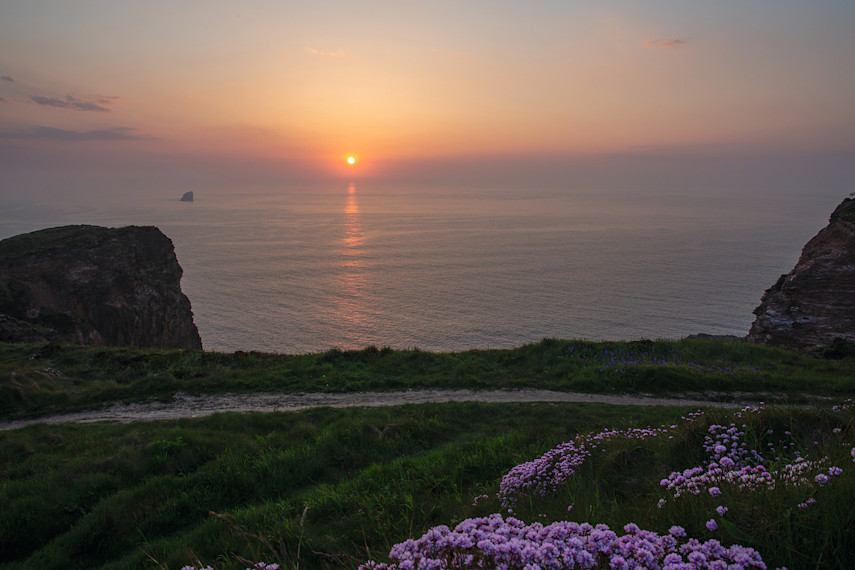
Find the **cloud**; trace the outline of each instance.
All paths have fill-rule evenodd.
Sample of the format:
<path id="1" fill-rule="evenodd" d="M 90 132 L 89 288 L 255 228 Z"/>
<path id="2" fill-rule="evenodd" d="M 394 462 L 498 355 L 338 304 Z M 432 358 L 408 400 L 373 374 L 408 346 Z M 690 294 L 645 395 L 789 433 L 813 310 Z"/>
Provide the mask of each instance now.
<path id="1" fill-rule="evenodd" d="M 133 133 L 137 129 L 119 127 L 81 132 L 40 126 L 25 131 L 9 132 L 0 132 L 0 139 L 50 140 L 55 141 L 107 141 L 130 140 L 138 140 L 144 138 Z"/>
<path id="2" fill-rule="evenodd" d="M 2 75 L 4 76 L 0 76 L 0 80 L 13 83 L 15 82 L 13 78 L 7 75 Z"/>
<path id="3" fill-rule="evenodd" d="M 310 47 L 306 47 L 305 50 L 313 55 L 335 57 L 342 57 L 347 54 L 343 50 L 325 51 Z"/>
<path id="4" fill-rule="evenodd" d="M 684 39 L 675 38 L 673 39 L 661 39 L 647 40 L 644 45 L 644 47 L 652 49 L 660 48 L 669 49 L 676 49 L 681 48 L 688 44 L 688 40 Z"/>
<path id="5" fill-rule="evenodd" d="M 64 99 L 56 97 L 47 97 L 34 95 L 29 97 L 31 101 L 39 105 L 83 111 L 108 112 L 111 110 L 101 105 L 110 103 L 102 98 L 98 101 L 100 105 L 89 101 L 85 101 L 69 95 Z"/>

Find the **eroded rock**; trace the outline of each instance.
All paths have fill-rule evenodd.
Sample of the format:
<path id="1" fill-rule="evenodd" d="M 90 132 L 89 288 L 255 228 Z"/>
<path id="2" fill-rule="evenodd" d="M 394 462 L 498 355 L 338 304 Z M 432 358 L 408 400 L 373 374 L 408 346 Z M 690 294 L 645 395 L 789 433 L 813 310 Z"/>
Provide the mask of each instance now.
<path id="1" fill-rule="evenodd" d="M 751 342 L 781 346 L 801 350 L 810 350 L 831 346 L 842 341 L 848 343 L 855 342 L 855 200 L 847 197 L 830 216 L 829 224 L 806 244 L 796 265 L 790 273 L 781 276 L 775 284 L 763 294 L 760 306 L 753 312 L 757 317 L 750 330 L 747 339 Z"/>
<path id="2" fill-rule="evenodd" d="M 47 229 L 16 236 L 0 241 L 0 342 L 68 342 L 77 344 L 202 349 L 201 339 L 194 323 L 190 302 L 180 289 L 180 280 L 183 272 L 177 260 L 171 240 L 157 228 L 133 226 L 121 228 L 75 225 Z"/>

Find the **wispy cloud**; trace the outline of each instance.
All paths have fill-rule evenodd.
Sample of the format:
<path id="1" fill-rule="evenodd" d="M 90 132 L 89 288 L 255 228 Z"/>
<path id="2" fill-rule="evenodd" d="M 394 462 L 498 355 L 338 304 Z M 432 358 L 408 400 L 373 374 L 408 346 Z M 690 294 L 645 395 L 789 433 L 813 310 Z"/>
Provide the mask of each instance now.
<path id="1" fill-rule="evenodd" d="M 81 132 L 40 126 L 27 130 L 11 132 L 0 132 L 0 139 L 50 140 L 57 141 L 103 141 L 136 140 L 145 138 L 135 134 L 136 129 L 121 127 Z"/>
<path id="2" fill-rule="evenodd" d="M 108 100 L 104 98 L 99 98 L 97 103 L 79 99 L 67 94 L 65 99 L 54 97 L 49 97 L 33 95 L 29 99 L 38 105 L 83 111 L 108 112 L 111 110 L 102 105 L 109 104 Z"/>
<path id="3" fill-rule="evenodd" d="M 319 56 L 340 57 L 346 56 L 346 52 L 342 50 L 326 51 L 306 46 L 305 50 L 310 54 Z"/>
<path id="4" fill-rule="evenodd" d="M 13 78 L 7 75 L 2 75 L 4 76 L 0 76 L 0 80 L 7 82 L 11 82 L 13 83 L 15 82 Z"/>
<path id="5" fill-rule="evenodd" d="M 667 49 L 676 49 L 681 48 L 688 44 L 688 39 L 672 38 L 674 39 L 659 39 L 647 40 L 644 45 L 644 47 L 652 49 L 660 48 Z"/>

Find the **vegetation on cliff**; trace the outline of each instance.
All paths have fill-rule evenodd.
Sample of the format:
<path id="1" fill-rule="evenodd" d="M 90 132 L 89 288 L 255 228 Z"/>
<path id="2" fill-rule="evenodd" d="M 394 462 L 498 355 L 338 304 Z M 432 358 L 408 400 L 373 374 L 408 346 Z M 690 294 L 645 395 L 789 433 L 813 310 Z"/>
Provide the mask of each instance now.
<path id="1" fill-rule="evenodd" d="M 749 410 L 619 406 L 600 404 L 426 404 L 374 409 L 316 409 L 290 413 L 217 414 L 205 418 L 123 424 L 37 424 L 0 433 L 0 568 L 181 568 L 185 565 L 246 568 L 249 561 L 277 562 L 284 568 L 354 568 L 369 561 L 407 564 L 388 557 L 394 545 L 460 525 L 467 530 L 482 516 L 514 525 L 602 523 L 621 535 L 629 523 L 665 538 L 675 525 L 706 545 L 741 545 L 755 550 L 769 568 L 839 567 L 855 555 L 855 509 L 849 500 L 855 490 L 855 412 L 843 394 L 852 394 L 855 359 L 826 360 L 773 348 L 710 340 L 598 343 L 548 339 L 519 349 L 441 354 L 371 348 L 296 356 L 247 353 L 234 354 L 49 345 L 0 345 L 3 417 L 91 407 L 115 400 L 169 399 L 176 390 L 204 393 L 260 391 L 334 391 L 416 387 L 533 387 L 611 393 L 675 393 L 740 390 L 739 397 L 796 402 L 801 406 L 758 404 Z M 777 475 L 779 484 L 758 489 L 716 473 L 709 463 L 716 448 L 705 440 L 725 432 L 738 439 L 714 459 L 722 466 L 732 450 L 739 469 L 779 474 L 803 468 L 801 483 L 793 486 Z M 704 485 L 696 496 L 681 485 L 680 478 Z M 481 554 L 451 550 L 445 554 L 458 561 Z M 834 407 L 822 397 L 833 396 L 842 405 Z"/>
<path id="2" fill-rule="evenodd" d="M 315 409 L 297 413 L 229 414 L 179 421 L 57 426 L 38 425 L 0 434 L 0 534 L 3 544 L 0 568 L 179 568 L 190 564 L 232 569 L 248 567 L 246 560 L 277 562 L 285 568 L 354 568 L 369 560 L 385 561 L 393 546 L 444 524 L 452 528 L 470 518 L 498 513 L 533 525 L 559 521 L 603 523 L 618 531 L 629 523 L 664 535 L 677 524 L 691 537 L 754 548 L 771 568 L 842 567 L 855 553 L 855 509 L 850 500 L 855 488 L 855 471 L 850 454 L 855 439 L 853 410 L 770 408 L 736 418 L 733 411 L 713 410 L 698 414 L 687 408 L 647 408 L 585 404 L 481 404 L 467 403 L 376 409 Z M 705 463 L 705 441 L 713 427 L 738 423 L 742 440 L 767 455 L 765 470 L 775 473 L 801 456 L 819 466 L 806 484 L 753 490 L 719 481 L 716 496 L 707 489 L 678 498 L 659 481 Z M 545 494 L 515 491 L 512 514 L 502 493 L 515 469 L 548 456 L 564 442 L 617 431 Z M 833 467 L 842 471 L 821 484 L 815 478 Z M 663 430 L 658 437 L 624 437 L 627 433 L 652 433 Z"/>
<path id="3" fill-rule="evenodd" d="M 0 344 L 0 414 L 7 418 L 98 408 L 112 401 L 139 402 L 152 399 L 169 400 L 177 392 L 204 394 L 260 392 L 344 392 L 430 388 L 498 389 L 533 388 L 607 394 L 702 395 L 711 390 L 714 398 L 768 400 L 795 403 L 811 400 L 817 396 L 849 397 L 855 375 L 855 359 L 829 360 L 769 347 L 717 340 L 644 341 L 600 343 L 552 339 L 512 349 L 439 353 L 371 347 L 354 351 L 333 350 L 306 355 L 282 355 L 251 352 L 230 353 L 58 345 Z"/>

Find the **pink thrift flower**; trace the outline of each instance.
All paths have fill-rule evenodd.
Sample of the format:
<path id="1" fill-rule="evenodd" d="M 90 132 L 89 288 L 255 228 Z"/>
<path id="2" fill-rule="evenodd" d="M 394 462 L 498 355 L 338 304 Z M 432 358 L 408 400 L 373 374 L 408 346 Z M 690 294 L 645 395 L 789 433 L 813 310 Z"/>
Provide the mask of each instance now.
<path id="1" fill-rule="evenodd" d="M 706 527 L 709 531 L 713 531 L 717 530 L 718 526 L 716 521 L 714 520 L 716 519 L 710 519 L 710 520 L 706 522 Z"/>

